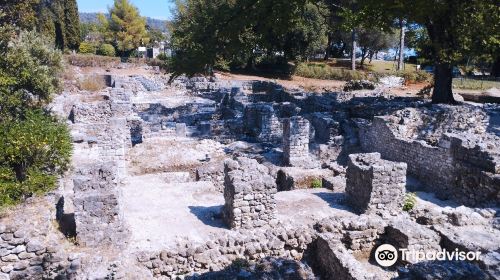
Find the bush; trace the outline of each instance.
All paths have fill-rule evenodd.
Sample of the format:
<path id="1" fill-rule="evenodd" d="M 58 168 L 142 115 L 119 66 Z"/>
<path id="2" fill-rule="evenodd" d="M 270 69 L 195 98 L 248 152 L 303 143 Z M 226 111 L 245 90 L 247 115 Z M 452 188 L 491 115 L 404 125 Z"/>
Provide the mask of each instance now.
<path id="1" fill-rule="evenodd" d="M 317 178 L 315 179 L 311 182 L 311 187 L 315 189 L 318 188 L 322 188 L 322 180 Z"/>
<path id="2" fill-rule="evenodd" d="M 410 84 L 420 83 L 427 82 L 431 82 L 433 78 L 432 75 L 424 71 L 420 71 L 408 72 L 398 73 L 397 75 L 405 79 L 405 84 L 409 85 Z"/>
<path id="3" fill-rule="evenodd" d="M 311 78 L 327 80 L 341 80 L 345 81 L 354 80 L 362 80 L 369 79 L 368 75 L 363 72 L 359 71 L 355 71 L 337 68 L 334 68 L 330 66 L 325 64 L 311 63 L 299 63 L 295 70 L 294 75 L 295 75 L 307 78 Z"/>
<path id="4" fill-rule="evenodd" d="M 417 202 L 416 197 L 416 193 L 407 193 L 405 197 L 403 208 L 404 211 L 411 211 L 415 207 Z"/>
<path id="5" fill-rule="evenodd" d="M 116 53 L 115 49 L 112 45 L 108 44 L 102 44 L 97 51 L 98 56 L 99 55 L 113 57 L 117 54 Z"/>
<path id="6" fill-rule="evenodd" d="M 65 56 L 66 60 L 69 65 L 80 67 L 95 67 L 110 68 L 115 67 L 120 64 L 120 57 L 110 57 L 94 55 L 85 55 L 77 54 L 75 55 L 71 55 Z"/>
<path id="7" fill-rule="evenodd" d="M 25 119 L 0 122 L 0 162 L 0 198 L 1 206 L 12 204 L 35 194 L 42 194 L 54 188 L 57 181 L 57 175 L 66 170 L 70 162 L 72 147 L 70 135 L 66 125 L 57 121 L 54 117 L 49 116 L 46 112 L 39 110 L 25 112 Z"/>
<path id="8" fill-rule="evenodd" d="M 12 115 L 7 115 L 16 112 L 20 113 L 24 109 L 42 106 L 50 102 L 52 95 L 60 90 L 61 86 L 60 82 L 58 78 L 61 74 L 63 69 L 61 52 L 46 43 L 51 41 L 34 32 L 21 32 L 20 34 L 12 37 L 13 38 L 2 37 L 0 44 L 0 80 L 0 118 L 9 116 L 16 117 Z"/>
<path id="9" fill-rule="evenodd" d="M 0 35 L 0 85 L 0 152 L 0 207 L 16 203 L 27 197 L 37 194 L 42 194 L 56 186 L 57 176 L 66 170 L 69 164 L 72 147 L 69 132 L 65 124 L 59 122 L 43 109 L 50 101 L 54 93 L 59 92 L 60 84 L 58 77 L 62 74 L 62 53 L 46 43 L 51 41 L 33 32 L 22 32 L 18 35 L 12 34 L 10 38 Z"/>
<path id="10" fill-rule="evenodd" d="M 93 43 L 87 42 L 82 42 L 79 47 L 79 53 L 84 54 L 96 54 L 96 47 Z"/>

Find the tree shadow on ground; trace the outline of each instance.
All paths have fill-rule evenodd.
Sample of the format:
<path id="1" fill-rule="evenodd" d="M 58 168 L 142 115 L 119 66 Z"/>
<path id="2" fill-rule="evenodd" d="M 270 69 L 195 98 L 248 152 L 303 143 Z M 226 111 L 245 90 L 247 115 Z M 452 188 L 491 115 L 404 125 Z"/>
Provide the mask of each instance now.
<path id="1" fill-rule="evenodd" d="M 487 128 L 487 132 L 494 134 L 499 137 L 500 137 L 500 109 L 498 109 L 494 112 L 489 114 L 489 123 Z"/>
<path id="2" fill-rule="evenodd" d="M 346 200 L 346 194 L 344 193 L 324 192 L 320 192 L 318 193 L 314 193 L 314 196 L 315 195 L 327 202 L 329 206 L 336 209 L 348 211 L 354 213 L 355 213 L 352 209 L 352 208 L 347 205 Z"/>
<path id="3" fill-rule="evenodd" d="M 193 214 L 201 221 L 206 225 L 213 227 L 222 228 L 227 228 L 222 219 L 222 210 L 223 206 L 221 205 L 217 205 L 219 206 L 189 206 L 190 212 Z"/>

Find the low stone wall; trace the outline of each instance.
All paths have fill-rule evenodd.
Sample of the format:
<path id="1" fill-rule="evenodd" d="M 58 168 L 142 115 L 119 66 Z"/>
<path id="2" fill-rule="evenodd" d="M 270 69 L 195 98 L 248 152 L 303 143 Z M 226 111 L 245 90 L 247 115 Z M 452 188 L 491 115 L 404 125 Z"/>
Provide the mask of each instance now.
<path id="1" fill-rule="evenodd" d="M 448 139 L 441 142 L 439 146 L 432 146 L 423 141 L 415 140 L 407 140 L 396 137 L 388 124 L 392 120 L 387 117 L 375 117 L 371 125 L 360 129 L 359 136 L 362 149 L 368 152 L 379 152 L 384 159 L 407 163 L 409 174 L 417 178 L 430 187 L 429 191 L 436 193 L 439 198 L 446 199 L 452 198 L 465 205 L 474 206 L 492 202 L 498 203 L 500 199 L 500 177 L 498 165 L 498 161 L 486 152 L 478 152 L 483 149 L 473 143 L 471 148 L 464 146 L 464 142 L 456 135 L 445 135 Z"/>
<path id="2" fill-rule="evenodd" d="M 44 236 L 28 236 L 24 230 L 15 228 L 9 225 L 2 225 L 0 227 L 0 279 L 9 279 L 13 280 L 30 279 L 68 279 L 77 272 L 80 266 L 80 261 L 77 256 L 68 256 L 58 244 L 50 245 L 43 244 Z"/>
<path id="3" fill-rule="evenodd" d="M 195 273 L 203 273 L 209 271 L 220 271 L 238 259 L 257 260 L 270 256 L 298 260 L 302 259 L 304 252 L 315 238 L 314 232 L 311 227 L 287 228 L 280 226 L 276 226 L 271 228 L 266 227 L 259 230 L 231 232 L 217 236 L 212 236 L 211 241 L 201 244 L 197 244 L 193 242 L 187 241 L 180 244 L 175 248 L 158 252 L 143 252 L 138 255 L 138 262 L 143 266 L 149 269 L 155 277 L 167 277 L 167 279 L 177 279 L 176 276 L 188 275 Z"/>
<path id="4" fill-rule="evenodd" d="M 245 158 L 239 158 L 235 161 L 231 160 L 226 160 L 224 170 L 225 177 L 224 184 L 224 193 L 225 203 L 223 211 L 223 216 L 226 223 L 231 229 L 246 228 L 246 229 L 259 227 L 276 222 L 276 203 L 273 195 L 277 192 L 273 178 L 269 174 L 268 168 L 263 165 L 258 164 L 256 160 Z"/>
<path id="5" fill-rule="evenodd" d="M 366 271 L 358 261 L 353 257 L 339 240 L 328 234 L 320 234 L 314 244 L 313 250 L 315 250 L 314 265 L 321 276 L 325 279 L 332 279 L 333 274 L 336 279 L 351 280 L 378 279 L 371 273 Z"/>
<path id="6" fill-rule="evenodd" d="M 74 185 L 74 195 L 75 217 L 77 240 L 82 246 L 95 247 L 110 245 L 116 246 L 124 243 L 128 233 L 123 224 L 119 209 L 118 200 L 117 175 L 113 165 L 109 164 L 95 164 L 82 167 L 76 171 L 73 181 Z"/>
<path id="7" fill-rule="evenodd" d="M 404 200 L 406 180 L 406 164 L 387 161 L 381 159 L 379 153 L 374 153 L 370 154 L 355 154 L 349 155 L 349 160 L 346 179 L 346 191 L 348 203 L 359 213 L 382 213 L 384 212 L 396 215 L 401 212 Z"/>
<path id="8" fill-rule="evenodd" d="M 402 219 L 390 221 L 388 225 L 385 229 L 385 233 L 383 238 L 388 244 L 392 244 L 396 248 L 404 248 L 411 251 L 436 252 L 440 251 L 440 246 L 441 238 L 437 233 L 432 230 L 422 226 L 413 221 L 402 218 Z M 409 257 L 406 262 L 414 263 L 417 261 Z"/>

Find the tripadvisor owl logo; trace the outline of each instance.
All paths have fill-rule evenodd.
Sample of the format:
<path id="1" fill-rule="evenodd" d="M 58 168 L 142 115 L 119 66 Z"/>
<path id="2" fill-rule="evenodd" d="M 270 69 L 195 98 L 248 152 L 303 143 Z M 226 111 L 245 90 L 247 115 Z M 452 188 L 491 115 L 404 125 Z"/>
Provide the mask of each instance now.
<path id="1" fill-rule="evenodd" d="M 389 267 L 393 265 L 397 262 L 398 258 L 398 254 L 397 250 L 394 246 L 387 244 L 383 244 L 376 249 L 375 254 L 375 259 L 377 263 L 381 266 L 385 267 Z"/>

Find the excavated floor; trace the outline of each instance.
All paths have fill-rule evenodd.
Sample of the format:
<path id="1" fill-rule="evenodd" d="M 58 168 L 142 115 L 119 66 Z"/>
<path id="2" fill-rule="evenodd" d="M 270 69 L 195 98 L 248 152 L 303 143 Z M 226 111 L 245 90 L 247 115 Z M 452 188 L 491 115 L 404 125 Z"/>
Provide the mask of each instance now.
<path id="1" fill-rule="evenodd" d="M 156 250 L 173 246 L 179 240 L 185 237 L 200 242 L 210 240 L 210 233 L 220 233 L 229 230 L 223 223 L 219 214 L 224 202 L 223 194 L 214 190 L 212 182 L 180 182 L 168 183 L 165 179 L 165 174 L 150 174 L 146 175 L 129 177 L 122 190 L 121 201 L 123 215 L 130 229 L 132 236 L 129 248 L 131 251 Z M 340 204 L 341 195 L 333 193 L 325 189 L 310 189 L 276 193 L 277 209 L 277 218 L 284 223 L 299 225 L 332 216 L 355 216 L 349 210 Z"/>

